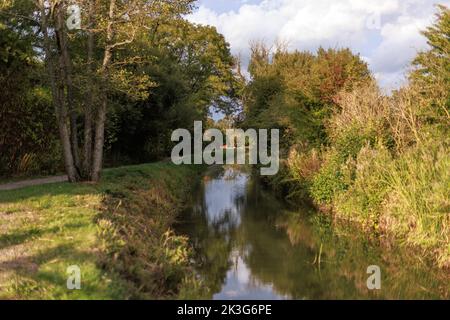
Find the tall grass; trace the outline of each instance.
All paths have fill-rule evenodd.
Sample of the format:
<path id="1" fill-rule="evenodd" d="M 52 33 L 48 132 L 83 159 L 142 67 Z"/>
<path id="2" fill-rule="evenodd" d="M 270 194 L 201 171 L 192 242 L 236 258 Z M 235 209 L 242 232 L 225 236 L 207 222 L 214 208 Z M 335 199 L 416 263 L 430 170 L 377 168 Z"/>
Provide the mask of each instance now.
<path id="1" fill-rule="evenodd" d="M 388 230 L 392 231 L 397 238 L 405 239 L 406 242 L 432 251 L 438 258 L 439 265 L 450 267 L 450 156 L 448 150 L 448 145 L 429 142 L 404 154 L 395 161 L 388 173 L 388 181 L 391 191 L 387 196 L 384 208 L 384 222 Z"/>
<path id="2" fill-rule="evenodd" d="M 292 150 L 282 173 L 286 185 L 290 190 L 286 193 L 293 198 L 309 195 L 319 208 L 331 208 L 337 217 L 359 223 L 365 229 L 377 235 L 382 234 L 388 235 L 404 244 L 421 248 L 426 255 L 433 257 L 440 267 L 450 267 L 450 169 L 449 140 L 446 134 L 448 127 L 433 114 L 433 105 L 416 86 L 412 85 L 396 92 L 391 96 L 383 95 L 375 83 L 370 83 L 351 92 L 342 92 L 338 98 L 339 108 L 329 120 L 327 126 L 330 143 L 319 151 L 313 150 L 299 152 Z"/>

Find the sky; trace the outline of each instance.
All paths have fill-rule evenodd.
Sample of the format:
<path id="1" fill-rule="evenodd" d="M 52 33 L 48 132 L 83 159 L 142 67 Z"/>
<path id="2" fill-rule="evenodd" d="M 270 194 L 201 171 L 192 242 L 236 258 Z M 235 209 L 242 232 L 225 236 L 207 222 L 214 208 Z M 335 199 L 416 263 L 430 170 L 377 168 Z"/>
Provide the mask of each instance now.
<path id="1" fill-rule="evenodd" d="M 389 90 L 395 89 L 405 83 L 405 75 L 412 60 L 418 51 L 427 49 L 426 39 L 419 33 L 433 22 L 437 10 L 434 4 L 439 0 L 199 0 L 195 12 L 187 17 L 190 21 L 201 24 L 213 25 L 223 34 L 230 45 L 232 54 L 241 56 L 245 69 L 249 59 L 249 46 L 252 41 L 263 41 L 270 45 L 277 42 L 287 43 L 289 50 L 304 50 L 315 51 L 320 46 L 327 48 L 336 48 L 349 47 L 354 53 L 358 53 L 367 62 L 382 88 Z M 440 0 L 439 4 L 450 6 L 450 0 Z"/>

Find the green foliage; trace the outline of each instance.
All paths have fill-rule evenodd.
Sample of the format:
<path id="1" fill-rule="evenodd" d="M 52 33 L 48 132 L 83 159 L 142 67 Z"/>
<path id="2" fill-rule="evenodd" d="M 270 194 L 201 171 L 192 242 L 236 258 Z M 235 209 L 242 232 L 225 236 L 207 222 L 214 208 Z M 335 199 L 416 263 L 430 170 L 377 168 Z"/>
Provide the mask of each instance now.
<path id="1" fill-rule="evenodd" d="M 342 90 L 349 90 L 358 84 L 370 80 L 370 74 L 366 65 L 357 55 L 353 55 L 349 49 L 337 50 L 329 50 L 319 49 L 316 55 L 306 52 L 294 52 L 290 53 L 281 48 L 277 48 L 272 58 L 269 54 L 270 50 L 262 44 L 255 44 L 252 49 L 252 57 L 249 68 L 252 79 L 245 91 L 244 107 L 245 119 L 243 127 L 270 128 L 278 128 L 282 130 L 282 141 L 283 147 L 287 148 L 300 141 L 305 142 L 312 146 L 318 147 L 322 144 L 327 143 L 327 136 L 325 128 L 326 122 L 335 107 L 335 96 Z"/>
<path id="2" fill-rule="evenodd" d="M 318 173 L 312 180 L 312 184 L 310 189 L 310 193 L 313 199 L 316 203 L 321 204 L 330 205 L 336 194 L 346 190 L 348 187 L 344 180 L 344 176 L 341 170 L 341 162 L 340 162 L 337 154 L 334 154 L 322 167 Z"/>
<path id="3" fill-rule="evenodd" d="M 449 9 L 440 5 L 437 21 L 423 33 L 427 37 L 431 50 L 419 54 L 414 62 L 415 68 L 411 74 L 409 85 L 395 92 L 390 96 L 383 95 L 377 85 L 360 69 L 354 73 L 356 78 L 343 76 L 347 70 L 354 70 L 357 59 L 352 59 L 347 53 L 319 50 L 317 64 L 310 63 L 316 59 L 313 55 L 297 53 L 285 55 L 284 64 L 279 63 L 280 55 L 269 62 L 267 52 L 256 47 L 255 63 L 251 65 L 255 84 L 265 73 L 281 80 L 282 89 L 271 98 L 262 111 L 250 103 L 247 113 L 250 119 L 265 119 L 264 115 L 252 113 L 252 109 L 270 115 L 271 121 L 264 124 L 283 124 L 282 128 L 297 128 L 298 135 L 291 133 L 295 130 L 285 130 L 290 152 L 278 177 L 270 180 L 273 186 L 289 199 L 299 202 L 301 197 L 308 196 L 320 207 L 331 208 L 337 217 L 356 222 L 375 235 L 386 234 L 400 240 L 404 243 L 422 248 L 425 255 L 431 256 L 441 268 L 450 266 L 449 233 L 449 152 L 448 135 L 450 78 L 449 55 Z M 318 105 L 299 112 L 301 104 L 293 102 L 299 96 L 306 97 Z M 312 138 L 305 129 L 309 127 L 317 132 L 321 123 L 326 135 L 322 138 Z M 320 154 L 312 157 L 311 146 L 319 141 Z M 305 65 L 312 65 L 318 77 L 309 73 Z M 289 105 L 298 107 L 297 112 L 287 113 Z M 313 80 L 309 84 L 301 74 L 300 70 Z M 315 117 L 314 110 L 320 110 L 320 117 Z M 301 155 L 297 152 L 297 144 L 304 145 L 300 149 Z M 258 90 L 252 90 L 257 97 L 262 96 Z M 343 85 L 343 79 L 350 79 Z"/>
<path id="4" fill-rule="evenodd" d="M 105 158 L 108 165 L 149 161 L 166 157 L 172 146 L 170 139 L 171 132 L 177 128 L 190 128 L 195 120 L 206 120 L 212 107 L 231 115 L 238 107 L 238 99 L 242 86 L 242 79 L 235 73 L 236 62 L 224 37 L 213 27 L 192 24 L 183 17 L 193 10 L 193 0 L 176 1 L 137 1 L 132 3 L 141 9 L 129 11 L 131 4 L 127 2 L 116 2 L 116 12 L 128 12 L 129 19 L 114 18 L 112 40 L 106 37 L 109 18 L 109 7 L 101 2 L 94 2 L 92 18 L 88 1 L 49 1 L 51 5 L 79 4 L 83 13 L 82 30 L 62 30 L 67 36 L 67 47 L 70 61 L 73 101 L 66 103 L 73 109 L 78 136 L 79 152 L 82 160 L 85 155 L 82 151 L 86 115 L 90 114 L 95 118 L 104 100 L 108 100 L 105 140 Z M 58 59 L 46 59 L 43 40 L 42 28 L 39 24 L 41 17 L 37 13 L 34 1 L 12 1 L 3 2 L 0 17 L 0 86 L 5 90 L 0 99 L 0 122 L 2 129 L 0 136 L 0 175 L 31 174 L 49 174 L 61 169 L 61 149 L 56 142 L 58 134 L 51 91 L 51 77 L 45 69 L 44 61 L 48 61 L 55 70 L 59 70 Z M 103 65 L 105 47 L 113 47 L 111 61 L 105 71 Z M 54 32 L 50 32 L 50 51 L 54 53 L 53 58 L 57 58 L 58 48 Z M 89 31 L 92 31 L 93 45 L 92 56 L 87 52 Z M 49 30 L 55 26 L 55 16 L 48 11 Z M 66 83 L 57 72 L 56 83 L 61 84 Z"/>
<path id="5" fill-rule="evenodd" d="M 314 200 L 319 204 L 331 204 L 336 195 L 348 189 L 349 185 L 353 182 L 353 174 L 344 174 L 344 168 L 350 163 L 355 161 L 361 149 L 366 145 L 373 145 L 375 141 L 376 137 L 372 135 L 364 133 L 364 129 L 354 126 L 342 132 L 339 137 L 335 138 L 333 146 L 327 153 L 328 158 L 318 173 L 313 179 L 311 189 L 311 194 Z"/>
<path id="6" fill-rule="evenodd" d="M 100 227 L 99 232 L 105 267 L 128 281 L 132 289 L 130 293 L 132 298 L 152 298 L 176 295 L 182 286 L 185 279 L 192 272 L 189 259 L 191 254 L 186 238 L 175 234 L 170 228 L 183 207 L 186 197 L 199 168 L 178 167 L 167 164 L 155 164 L 132 167 L 127 170 L 113 170 L 107 173 L 106 180 L 102 187 L 107 195 L 103 202 L 106 209 L 96 218 Z M 122 182 L 118 185 L 111 184 L 118 179 Z"/>
<path id="7" fill-rule="evenodd" d="M 154 57 L 154 61 L 142 67 L 143 72 L 149 75 L 157 85 L 149 90 L 149 97 L 144 101 L 137 103 L 130 103 L 123 96 L 113 112 L 118 121 L 117 125 L 118 129 L 115 133 L 116 139 L 112 146 L 112 156 L 125 155 L 136 161 L 147 161 L 168 156 L 173 145 L 170 139 L 173 130 L 179 128 L 192 128 L 194 120 L 201 120 L 206 121 L 211 106 L 226 113 L 232 112 L 236 104 L 237 93 L 240 85 L 239 80 L 233 71 L 235 62 L 229 51 L 229 46 L 221 35 L 212 27 L 194 25 L 183 20 L 179 20 L 160 23 L 157 30 L 153 35 L 142 40 L 142 45 L 145 49 L 146 54 Z"/>
<path id="8" fill-rule="evenodd" d="M 393 163 L 387 176 L 387 180 L 392 191 L 389 194 L 384 208 L 385 220 L 389 225 L 389 229 L 399 238 L 405 239 L 410 243 L 431 250 L 427 254 L 434 254 L 441 266 L 450 266 L 449 240 L 450 222 L 449 218 L 450 210 L 449 200 L 450 196 L 450 163 L 448 139 L 440 143 L 429 141 L 423 146 L 409 151 Z"/>
<path id="9" fill-rule="evenodd" d="M 438 120 L 444 121 L 450 117 L 450 22 L 450 9 L 442 4 L 438 6 L 439 11 L 436 17 L 436 22 L 422 33 L 427 39 L 428 44 L 432 49 L 419 53 L 413 63 L 416 68 L 410 75 L 411 81 L 420 87 L 423 95 L 429 99 L 431 108 L 429 116 Z"/>
<path id="10" fill-rule="evenodd" d="M 270 182 L 274 189 L 283 196 L 291 203 L 302 203 L 308 199 L 311 186 L 311 179 L 320 169 L 322 160 L 319 155 L 318 151 L 315 149 L 308 151 L 300 147 L 296 147 L 291 149 L 288 159 L 284 162 L 280 169 L 280 173 L 272 179 Z"/>
<path id="11" fill-rule="evenodd" d="M 61 160 L 57 138 L 53 108 L 49 91 L 45 86 L 43 65 L 37 58 L 33 48 L 33 24 L 23 17 L 32 11 L 32 3 L 23 2 L 13 2 L 16 5 L 4 10 L 0 13 L 0 85 L 2 92 L 0 99 L 0 125 L 2 129 L 0 133 L 0 176 L 35 174 L 51 174 L 61 169 Z"/>
<path id="12" fill-rule="evenodd" d="M 320 100 L 329 103 L 334 103 L 336 95 L 342 90 L 347 91 L 352 90 L 356 86 L 371 79 L 371 74 L 366 63 L 361 60 L 360 56 L 352 53 L 350 49 L 335 50 L 331 49 L 326 50 L 320 47 L 317 54 L 317 63 L 313 65 L 311 72 L 313 85 L 312 91 L 318 96 Z"/>
<path id="13" fill-rule="evenodd" d="M 335 198 L 335 206 L 337 214 L 344 218 L 358 222 L 376 232 L 379 230 L 380 220 L 380 216 L 382 213 L 382 206 L 389 189 L 387 177 L 392 158 L 388 150 L 382 144 L 375 147 L 367 145 L 359 151 L 356 161 L 349 161 L 343 168 L 344 175 L 346 175 L 349 187 L 346 192 L 338 194 Z"/>
<path id="14" fill-rule="evenodd" d="M 368 142 L 373 144 L 374 140 L 376 137 L 369 135 L 364 134 L 363 128 L 353 127 L 350 128 L 335 141 L 334 147 L 336 150 L 337 155 L 336 156 L 339 162 L 342 163 L 349 158 L 355 159 L 357 155 L 363 146 Z"/>
<path id="15" fill-rule="evenodd" d="M 103 182 L 97 185 L 61 183 L 23 188 L 18 190 L 4 191 L 0 194 L 0 224 L 2 228 L 0 239 L 0 261 L 5 267 L 0 270 L 0 299 L 115 299 L 176 297 L 179 291 L 187 292 L 186 286 L 197 286 L 190 262 L 191 251 L 185 237 L 175 234 L 171 227 L 183 207 L 187 195 L 201 168 L 156 163 L 154 164 L 105 170 Z M 78 265 L 82 272 L 82 290 L 68 290 L 66 286 L 67 277 L 66 268 L 71 265 Z M 10 259 L 14 256 L 14 264 Z"/>

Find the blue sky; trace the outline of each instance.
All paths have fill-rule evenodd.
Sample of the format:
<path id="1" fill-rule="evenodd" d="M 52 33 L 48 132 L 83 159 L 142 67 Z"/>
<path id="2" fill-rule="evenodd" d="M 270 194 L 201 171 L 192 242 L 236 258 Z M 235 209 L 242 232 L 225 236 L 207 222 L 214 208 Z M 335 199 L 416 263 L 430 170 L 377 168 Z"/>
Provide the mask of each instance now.
<path id="1" fill-rule="evenodd" d="M 436 10 L 434 5 L 438 0 L 199 0 L 197 4 L 198 8 L 189 18 L 192 22 L 213 25 L 222 33 L 230 44 L 233 54 L 240 54 L 245 64 L 249 61 L 249 42 L 256 40 L 264 40 L 268 45 L 280 41 L 288 44 L 289 50 L 307 50 L 314 51 L 320 46 L 337 48 L 342 47 L 350 47 L 354 53 L 358 53 L 366 60 L 382 87 L 388 90 L 398 87 L 404 83 L 404 77 L 413 58 L 419 51 L 427 48 L 426 42 L 420 31 L 432 24 Z M 441 4 L 450 5 L 450 0 L 440 0 Z"/>
<path id="2" fill-rule="evenodd" d="M 261 0 L 199 0 L 197 5 L 200 5 L 213 9 L 215 12 L 222 13 L 235 10 L 236 11 L 244 4 L 259 4 L 263 1 Z"/>

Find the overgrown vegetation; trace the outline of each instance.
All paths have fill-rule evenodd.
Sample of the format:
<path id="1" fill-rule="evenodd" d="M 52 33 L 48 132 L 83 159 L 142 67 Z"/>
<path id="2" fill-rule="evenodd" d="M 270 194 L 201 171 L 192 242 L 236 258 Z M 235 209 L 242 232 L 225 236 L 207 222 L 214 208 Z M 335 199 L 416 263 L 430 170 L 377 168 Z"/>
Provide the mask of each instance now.
<path id="1" fill-rule="evenodd" d="M 62 183 L 10 191 L 3 191 L 0 196 L 0 298 L 35 299 L 113 299 L 177 297 L 179 292 L 199 288 L 190 265 L 190 250 L 185 237 L 176 235 L 171 228 L 184 204 L 189 190 L 199 174 L 201 167 L 177 167 L 171 164 L 158 163 L 107 170 L 100 185 Z M 72 265 L 78 265 L 81 270 L 81 290 L 68 290 L 66 286 L 67 276 L 66 269 Z"/>
<path id="2" fill-rule="evenodd" d="M 170 135 L 175 128 L 192 128 L 194 120 L 206 121 L 212 107 L 229 113 L 236 108 L 236 99 L 243 79 L 234 71 L 236 63 L 224 38 L 214 27 L 196 25 L 183 18 L 193 10 L 195 0 L 140 0 L 136 1 L 62 0 L 13 0 L 0 2 L 0 84 L 6 93 L 0 98 L 0 176 L 9 176 L 42 174 L 65 170 L 71 181 L 98 181 L 103 163 L 109 166 L 143 163 L 162 159 L 170 155 L 171 146 Z M 81 11 L 80 29 L 69 30 L 66 25 L 68 5 L 77 5 Z"/>
<path id="3" fill-rule="evenodd" d="M 278 51 L 269 63 L 267 48 L 256 46 L 250 69 L 253 79 L 248 88 L 244 126 L 256 123 L 263 127 L 276 126 L 284 131 L 285 160 L 281 174 L 268 182 L 294 204 L 309 198 L 319 207 L 328 211 L 332 210 L 337 217 L 357 222 L 373 234 L 390 236 L 404 244 L 420 248 L 441 267 L 450 267 L 450 158 L 449 154 L 450 60 L 450 10 L 440 5 L 436 22 L 423 33 L 428 39 L 430 50 L 419 53 L 414 62 L 408 85 L 388 95 L 381 92 L 362 61 L 347 50 L 321 51 L 315 56 L 308 53 Z"/>
<path id="4" fill-rule="evenodd" d="M 244 128 L 281 129 L 282 164 L 280 174 L 265 181 L 291 203 L 311 202 L 324 211 L 356 223 L 373 235 L 396 239 L 401 244 L 418 248 L 439 266 L 450 268 L 450 10 L 441 5 L 435 23 L 423 32 L 429 43 L 429 50 L 418 53 L 411 66 L 408 84 L 390 94 L 381 92 L 364 59 L 347 49 L 319 49 L 315 52 L 290 52 L 282 46 L 270 48 L 261 43 L 253 43 L 249 69 L 251 79 L 245 87 L 238 60 L 231 56 L 229 44 L 214 27 L 193 24 L 184 18 L 193 11 L 195 0 L 138 0 L 134 1 L 66 0 L 11 0 L 0 2 L 0 124 L 0 177 L 8 179 L 23 175 L 43 175 L 66 171 L 70 182 L 89 181 L 99 184 L 56 184 L 0 193 L 0 298 L 139 298 L 200 297 L 202 288 L 191 269 L 187 238 L 176 235 L 171 228 L 187 197 L 198 168 L 177 167 L 162 163 L 107 170 L 102 181 L 100 175 L 103 165 L 112 166 L 160 160 L 168 156 L 173 145 L 170 137 L 174 128 L 192 129 L 193 121 L 204 121 L 204 127 L 212 127 L 211 110 L 222 111 L 227 117 L 214 125 L 223 130 L 236 124 Z M 82 269 L 83 291 L 65 290 L 66 267 L 77 264 Z M 67 6 L 77 4 L 83 13 L 81 29 L 69 30 L 66 25 Z M 227 263 L 228 255 L 218 256 L 217 244 L 213 242 L 207 255 Z"/>
<path id="5" fill-rule="evenodd" d="M 2 3 L 0 9 L 0 85 L 2 92 L 0 99 L 0 176 L 11 176 L 25 174 L 31 175 L 36 174 L 52 174 L 62 169 L 61 162 L 60 148 L 57 139 L 58 133 L 54 125 L 49 127 L 48 123 L 54 123 L 54 111 L 49 90 L 44 85 L 41 79 L 44 70 L 43 66 L 33 54 L 32 38 L 30 33 L 32 26 L 28 25 L 24 27 L 22 33 L 16 32 L 12 26 L 18 21 L 10 16 L 3 16 L 6 4 Z M 24 1 L 18 7 L 22 8 L 27 6 Z"/>

